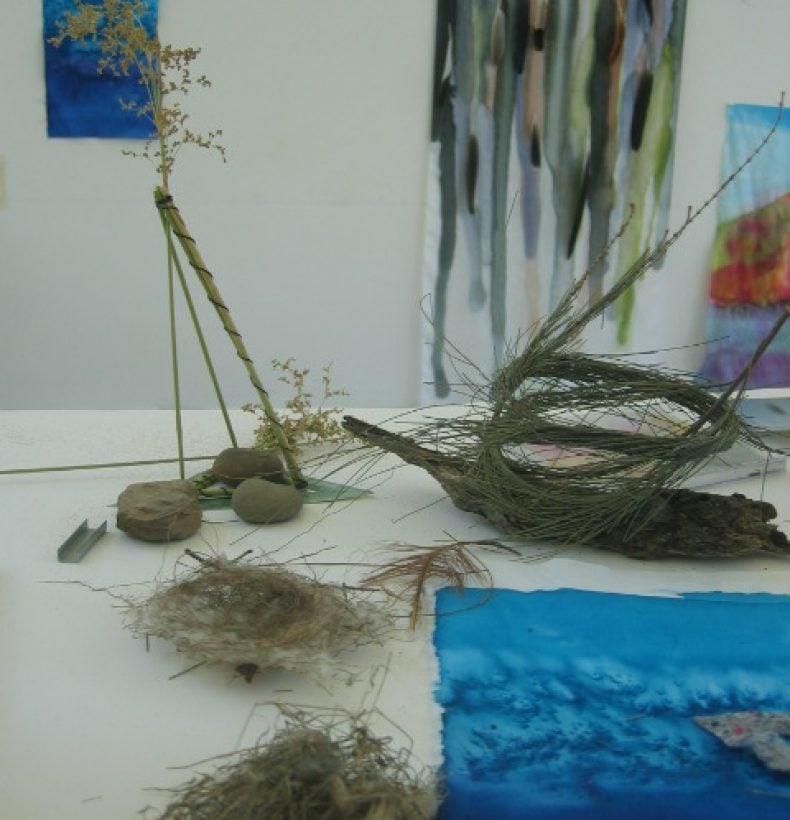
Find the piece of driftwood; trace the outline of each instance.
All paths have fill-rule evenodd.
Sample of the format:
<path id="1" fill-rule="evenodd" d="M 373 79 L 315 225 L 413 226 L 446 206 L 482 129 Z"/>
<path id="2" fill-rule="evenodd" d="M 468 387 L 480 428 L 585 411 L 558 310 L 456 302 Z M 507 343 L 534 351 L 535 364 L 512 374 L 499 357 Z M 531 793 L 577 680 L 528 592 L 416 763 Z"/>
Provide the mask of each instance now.
<path id="1" fill-rule="evenodd" d="M 661 489 L 633 516 L 586 539 L 587 544 L 616 551 L 637 558 L 690 557 L 735 557 L 762 552 L 790 555 L 790 544 L 785 534 L 769 522 L 777 516 L 776 509 L 769 503 L 750 499 L 738 494 L 727 496 L 682 489 Z M 533 522 L 509 512 L 504 515 L 498 505 L 490 503 L 487 492 L 482 491 L 475 464 L 463 458 L 443 453 L 416 443 L 407 436 L 391 432 L 351 416 L 344 416 L 344 427 L 355 436 L 376 447 L 394 454 L 406 462 L 424 469 L 438 481 L 457 508 L 483 516 L 504 533 L 518 537 L 531 537 Z M 518 465 L 511 462 L 511 468 L 518 470 Z"/>

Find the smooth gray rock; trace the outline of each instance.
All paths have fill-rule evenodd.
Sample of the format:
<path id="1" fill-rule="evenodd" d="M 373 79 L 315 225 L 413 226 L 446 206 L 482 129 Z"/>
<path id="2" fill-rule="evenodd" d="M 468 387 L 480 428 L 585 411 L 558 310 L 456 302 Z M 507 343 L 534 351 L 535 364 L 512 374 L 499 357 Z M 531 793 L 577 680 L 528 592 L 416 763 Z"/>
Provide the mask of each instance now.
<path id="1" fill-rule="evenodd" d="M 238 517 L 249 523 L 274 523 L 288 520 L 296 516 L 303 506 L 304 500 L 303 494 L 291 485 L 278 484 L 259 478 L 250 478 L 241 483 L 233 492 L 231 504 Z"/>
<path id="2" fill-rule="evenodd" d="M 279 483 L 284 483 L 284 470 L 282 460 L 275 450 L 258 450 L 251 448 L 228 448 L 220 453 L 216 458 L 211 471 L 217 479 L 231 486 L 236 486 L 248 478 L 257 477 Z"/>
<path id="3" fill-rule="evenodd" d="M 172 480 L 131 484 L 122 492 L 118 499 L 117 526 L 131 537 L 150 542 L 164 542 L 182 540 L 191 536 L 199 529 L 203 517 L 197 490 L 188 481 Z"/>

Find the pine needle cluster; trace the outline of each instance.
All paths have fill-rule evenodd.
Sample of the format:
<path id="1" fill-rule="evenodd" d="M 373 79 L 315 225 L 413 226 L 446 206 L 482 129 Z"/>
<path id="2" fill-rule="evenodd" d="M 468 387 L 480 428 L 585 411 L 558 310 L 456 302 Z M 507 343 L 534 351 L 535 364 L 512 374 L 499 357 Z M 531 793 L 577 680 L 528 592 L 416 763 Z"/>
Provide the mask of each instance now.
<path id="1" fill-rule="evenodd" d="M 493 585 L 491 573 L 479 558 L 469 551 L 468 547 L 487 543 L 492 545 L 497 542 L 454 542 L 434 547 L 405 546 L 401 548 L 406 554 L 386 564 L 365 577 L 363 584 L 368 587 L 401 587 L 399 594 L 409 598 L 409 628 L 414 630 L 422 613 L 428 582 L 451 586 L 461 594 L 470 582 L 490 589 Z"/>

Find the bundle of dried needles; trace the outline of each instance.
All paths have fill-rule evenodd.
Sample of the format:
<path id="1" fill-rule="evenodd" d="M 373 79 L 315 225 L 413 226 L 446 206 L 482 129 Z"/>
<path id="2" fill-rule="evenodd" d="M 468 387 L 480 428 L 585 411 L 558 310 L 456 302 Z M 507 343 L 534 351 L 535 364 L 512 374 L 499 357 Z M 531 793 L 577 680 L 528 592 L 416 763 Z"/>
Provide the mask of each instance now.
<path id="1" fill-rule="evenodd" d="M 762 551 L 790 554 L 787 537 L 769 523 L 777 511 L 769 504 L 738 496 L 722 497 L 676 488 L 711 458 L 729 449 L 738 439 L 760 445 L 759 437 L 742 423 L 729 396 L 745 384 L 748 370 L 719 398 L 682 375 L 664 368 L 640 366 L 621 358 L 586 355 L 578 350 L 581 333 L 661 258 L 720 192 L 720 188 L 676 230 L 643 254 L 620 280 L 598 299 L 580 308 L 579 299 L 595 264 L 573 284 L 556 307 L 532 333 L 525 346 L 487 384 L 473 385 L 471 410 L 455 420 L 441 419 L 420 424 L 408 435 L 399 435 L 348 416 L 343 423 L 351 433 L 424 469 L 436 478 L 458 508 L 481 514 L 502 531 L 520 537 L 576 544 L 595 544 L 638 557 L 691 556 L 733 556 Z"/>
<path id="2" fill-rule="evenodd" d="M 365 596 L 347 588 L 325 584 L 295 574 L 281 566 L 215 557 L 207 558 L 188 551 L 198 565 L 159 587 L 146 600 L 127 602 L 127 623 L 135 635 L 151 635 L 166 639 L 198 662 L 230 664 L 249 681 L 259 669 L 279 668 L 317 677 L 337 666 L 337 654 L 367 644 L 383 642 L 390 628 L 390 621 L 383 611 Z"/>
<path id="3" fill-rule="evenodd" d="M 416 775 L 412 769 L 407 751 L 393 751 L 390 740 L 372 736 L 362 722 L 350 719 L 330 721 L 291 709 L 286 724 L 270 741 L 233 756 L 232 762 L 219 766 L 213 774 L 197 777 L 175 792 L 175 798 L 160 816 L 161 820 L 213 820 L 224 818 L 239 820 L 314 820 L 426 820 L 435 816 L 439 802 L 434 778 Z"/>
<path id="4" fill-rule="evenodd" d="M 499 546 L 497 541 L 480 541 L 470 542 L 455 541 L 434 547 L 423 547 L 407 545 L 401 547 L 407 554 L 384 565 L 366 576 L 363 581 L 364 586 L 389 588 L 394 586 L 398 597 L 408 596 L 410 600 L 409 626 L 413 631 L 422 612 L 427 584 L 431 581 L 453 586 L 458 592 L 463 592 L 469 582 L 492 588 L 492 580 L 490 572 L 480 559 L 470 552 L 470 547 L 482 545 Z"/>

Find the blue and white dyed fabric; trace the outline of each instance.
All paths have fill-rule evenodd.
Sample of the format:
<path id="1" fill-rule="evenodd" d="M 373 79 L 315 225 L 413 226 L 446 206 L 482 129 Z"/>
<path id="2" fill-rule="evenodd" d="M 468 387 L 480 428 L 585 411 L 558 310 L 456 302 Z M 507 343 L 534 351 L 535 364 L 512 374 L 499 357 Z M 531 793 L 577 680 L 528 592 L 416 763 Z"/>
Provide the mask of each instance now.
<path id="1" fill-rule="evenodd" d="M 526 593 L 497 590 L 487 602 L 488 591 L 472 590 L 461 596 L 449 588 L 438 593 L 435 644 L 441 669 L 437 697 L 444 710 L 443 735 L 447 797 L 442 808 L 442 818 L 566 818 L 658 820 L 696 818 L 777 820 L 790 817 L 790 780 L 763 767 L 752 753 L 727 747 L 695 723 L 694 716 L 749 710 L 786 713 L 790 708 L 790 596 L 714 594 L 695 594 L 677 598 L 644 597 L 568 590 Z"/>

